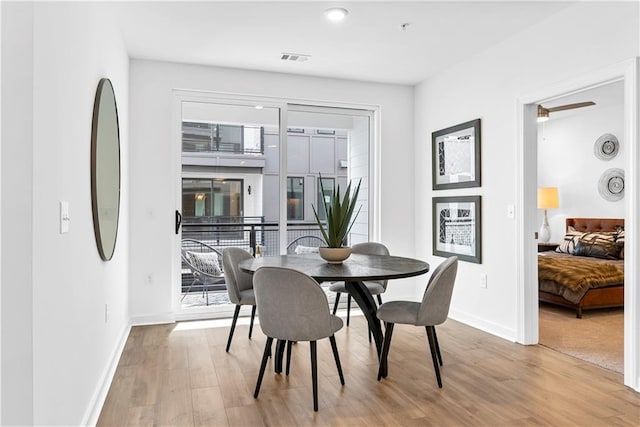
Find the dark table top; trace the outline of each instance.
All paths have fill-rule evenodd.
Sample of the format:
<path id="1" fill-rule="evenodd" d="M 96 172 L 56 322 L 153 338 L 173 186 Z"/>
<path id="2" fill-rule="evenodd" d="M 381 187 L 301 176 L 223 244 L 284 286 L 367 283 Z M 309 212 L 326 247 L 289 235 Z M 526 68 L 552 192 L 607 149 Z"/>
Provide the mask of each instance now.
<path id="1" fill-rule="evenodd" d="M 429 271 L 429 263 L 415 259 L 393 256 L 375 255 L 353 254 L 341 264 L 329 264 L 318 255 L 314 254 L 287 255 L 256 258 L 240 262 L 239 269 L 252 273 L 262 266 L 284 267 L 301 271 L 312 277 L 319 282 L 326 281 L 338 281 L 342 280 L 351 281 L 379 280 L 403 278 L 421 275 Z"/>

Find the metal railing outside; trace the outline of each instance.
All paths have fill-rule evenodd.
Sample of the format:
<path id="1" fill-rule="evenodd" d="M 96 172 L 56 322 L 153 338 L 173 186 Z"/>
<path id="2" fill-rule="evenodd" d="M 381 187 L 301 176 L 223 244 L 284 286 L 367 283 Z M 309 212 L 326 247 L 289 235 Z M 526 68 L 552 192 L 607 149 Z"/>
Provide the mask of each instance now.
<path id="1" fill-rule="evenodd" d="M 254 256 L 259 246 L 262 256 L 275 256 L 280 254 L 279 227 L 278 222 L 264 222 L 263 217 L 184 217 L 182 227 L 182 238 L 199 240 L 221 251 L 228 247 L 237 247 L 245 249 Z M 313 222 L 299 222 L 287 224 L 287 244 L 302 236 L 315 236 L 323 238 L 316 222 Z M 182 286 L 184 291 L 192 283 L 193 278 L 187 266 L 182 265 Z M 221 290 L 226 288 L 223 283 L 209 290 Z M 193 291 L 202 291 L 198 286 L 194 286 Z"/>

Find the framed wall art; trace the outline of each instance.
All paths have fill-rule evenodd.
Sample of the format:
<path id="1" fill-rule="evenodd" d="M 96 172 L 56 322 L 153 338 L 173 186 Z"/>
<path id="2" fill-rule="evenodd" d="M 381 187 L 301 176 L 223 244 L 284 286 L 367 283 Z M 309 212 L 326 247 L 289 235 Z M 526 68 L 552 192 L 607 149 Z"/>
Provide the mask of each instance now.
<path id="1" fill-rule="evenodd" d="M 455 255 L 461 260 L 476 263 L 481 263 L 481 196 L 459 196 L 455 197 L 433 197 L 433 255 L 447 257 Z"/>
<path id="2" fill-rule="evenodd" d="M 432 180 L 433 190 L 477 187 L 481 186 L 481 164 L 480 149 L 481 137 L 480 126 L 481 120 L 477 119 L 438 131 L 432 133 Z"/>

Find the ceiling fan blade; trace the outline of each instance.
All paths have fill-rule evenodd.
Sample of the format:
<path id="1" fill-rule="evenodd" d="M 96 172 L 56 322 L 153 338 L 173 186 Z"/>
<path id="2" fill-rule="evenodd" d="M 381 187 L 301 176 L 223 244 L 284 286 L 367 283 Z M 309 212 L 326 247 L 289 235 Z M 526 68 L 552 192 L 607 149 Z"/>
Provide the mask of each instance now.
<path id="1" fill-rule="evenodd" d="M 571 104 L 548 108 L 545 109 L 549 111 L 549 112 L 553 112 L 566 110 L 584 107 L 589 106 L 596 105 L 595 102 L 589 101 L 586 102 L 583 102 Z"/>

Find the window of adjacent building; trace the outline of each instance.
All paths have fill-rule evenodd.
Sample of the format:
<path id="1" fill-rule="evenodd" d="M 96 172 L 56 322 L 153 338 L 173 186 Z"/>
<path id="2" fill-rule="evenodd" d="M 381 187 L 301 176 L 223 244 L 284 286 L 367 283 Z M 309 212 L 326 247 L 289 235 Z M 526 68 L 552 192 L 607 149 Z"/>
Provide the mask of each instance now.
<path id="1" fill-rule="evenodd" d="M 287 177 L 287 220 L 304 220 L 304 177 Z"/>
<path id="2" fill-rule="evenodd" d="M 334 191 L 335 182 L 335 178 L 318 178 L 318 204 L 317 211 L 318 215 L 321 220 L 326 220 L 326 214 L 324 206 L 326 204 L 330 204 L 332 201 L 332 195 Z"/>
<path id="3" fill-rule="evenodd" d="M 261 154 L 263 151 L 263 128 L 259 126 L 222 124 L 214 123 L 202 122 L 182 121 L 182 152 L 224 152 L 242 154 Z"/>
<path id="4" fill-rule="evenodd" d="M 243 207 L 242 190 L 242 180 L 210 178 L 203 178 L 191 179 L 183 178 L 182 204 L 183 216 L 187 219 L 190 217 L 235 217 L 242 216 Z"/>

